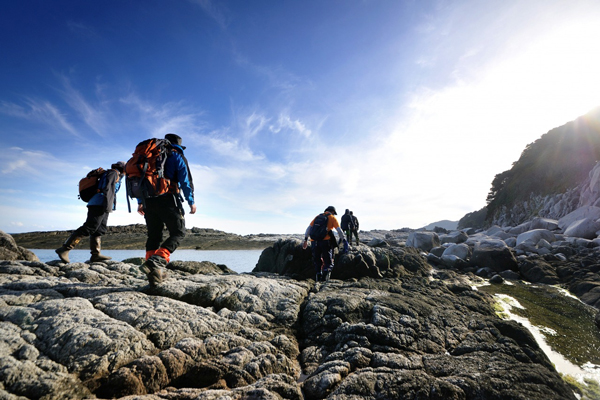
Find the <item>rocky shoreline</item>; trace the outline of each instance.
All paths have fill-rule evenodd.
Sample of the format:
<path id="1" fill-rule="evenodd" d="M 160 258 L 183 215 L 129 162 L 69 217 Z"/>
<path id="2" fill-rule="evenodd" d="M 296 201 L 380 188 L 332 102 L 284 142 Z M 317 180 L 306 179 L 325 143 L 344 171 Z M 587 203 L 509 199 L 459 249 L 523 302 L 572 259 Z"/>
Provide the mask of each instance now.
<path id="1" fill-rule="evenodd" d="M 264 250 L 253 273 L 238 274 L 209 262 L 174 262 L 169 265 L 169 280 L 153 290 L 135 264 L 125 262 L 75 263 L 24 261 L 29 254 L 6 234 L 0 236 L 4 254 L 18 254 L 0 265 L 0 399 L 116 398 L 129 400 L 254 399 L 384 399 L 401 398 L 430 399 L 575 399 L 574 389 L 564 381 L 525 326 L 497 316 L 492 295 L 474 289 L 471 283 L 485 279 L 497 282 L 513 279 L 560 284 L 596 309 L 600 304 L 600 249 L 594 240 L 567 237 L 557 229 L 529 228 L 552 221 L 539 220 L 517 229 L 495 227 L 484 232 L 460 231 L 372 231 L 364 235 L 369 245 L 353 246 L 348 254 L 338 253 L 331 282 L 314 283 L 309 250 L 302 250 L 299 238 L 281 238 Z"/>

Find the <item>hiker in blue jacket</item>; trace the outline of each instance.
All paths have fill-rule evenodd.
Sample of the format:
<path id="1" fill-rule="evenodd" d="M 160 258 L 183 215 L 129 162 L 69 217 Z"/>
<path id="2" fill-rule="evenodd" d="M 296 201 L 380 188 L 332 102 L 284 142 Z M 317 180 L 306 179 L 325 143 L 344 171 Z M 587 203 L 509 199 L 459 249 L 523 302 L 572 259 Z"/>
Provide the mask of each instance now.
<path id="1" fill-rule="evenodd" d="M 107 232 L 107 222 L 109 214 L 116 209 L 116 196 L 121 184 L 121 178 L 124 174 L 125 168 L 125 163 L 121 161 L 111 165 L 111 169 L 107 170 L 101 177 L 98 184 L 98 192 L 90 200 L 87 204 L 88 211 L 85 223 L 70 235 L 60 248 L 56 249 L 55 251 L 61 260 L 66 263 L 70 262 L 68 254 L 83 238 L 89 236 L 90 240 L 91 262 L 96 262 L 110 260 L 110 257 L 100 254 L 101 246 L 101 236 Z"/>
<path id="2" fill-rule="evenodd" d="M 168 154 L 164 169 L 164 176 L 170 180 L 170 184 L 168 192 L 160 196 L 147 198 L 143 201 L 138 198 L 138 212 L 145 217 L 147 227 L 146 260 L 140 268 L 147 276 L 151 286 L 156 286 L 167 278 L 165 267 L 170 261 L 170 255 L 176 250 L 186 233 L 185 222 L 181 196 L 183 192 L 183 198 L 188 204 L 190 208 L 190 214 L 194 214 L 196 210 L 193 181 L 188 164 L 183 152 L 182 139 L 177 135 L 170 133 L 165 135 L 165 139 L 169 140 L 172 148 Z M 163 242 L 163 229 L 166 225 L 170 236 Z"/>

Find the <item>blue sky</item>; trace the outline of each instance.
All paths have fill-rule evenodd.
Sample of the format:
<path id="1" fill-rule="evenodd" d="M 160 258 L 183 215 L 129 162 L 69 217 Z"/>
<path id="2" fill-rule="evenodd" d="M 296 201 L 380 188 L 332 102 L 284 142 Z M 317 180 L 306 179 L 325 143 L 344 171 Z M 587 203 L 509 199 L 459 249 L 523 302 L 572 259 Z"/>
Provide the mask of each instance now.
<path id="1" fill-rule="evenodd" d="M 198 213 L 187 216 L 186 225 L 241 233 L 301 233 L 316 214 L 333 204 L 340 212 L 349 207 L 359 217 L 362 229 L 417 228 L 442 219 L 458 220 L 467 213 L 482 208 L 494 176 L 512 166 L 528 142 L 600 105 L 600 58 L 597 41 L 600 36 L 600 2 L 593 0 L 405 1 L 401 0 L 289 1 L 261 0 L 35 1 L 25 0 L 0 2 L 0 225 L 6 233 L 74 229 L 85 221 L 86 205 L 77 198 L 77 182 L 88 170 L 129 158 L 138 141 L 172 132 L 182 136 L 195 181 Z M 142 216 L 127 212 L 124 189 L 118 195 L 118 208 L 109 219 L 109 226 L 144 222 Z"/>

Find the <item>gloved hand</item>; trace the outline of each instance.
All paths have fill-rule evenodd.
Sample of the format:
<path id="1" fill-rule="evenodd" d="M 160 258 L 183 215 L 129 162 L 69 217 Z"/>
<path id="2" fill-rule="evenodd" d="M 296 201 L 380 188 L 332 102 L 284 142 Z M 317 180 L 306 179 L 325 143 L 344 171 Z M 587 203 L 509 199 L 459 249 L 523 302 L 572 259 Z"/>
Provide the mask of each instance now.
<path id="1" fill-rule="evenodd" d="M 344 239 L 343 241 L 344 247 L 344 253 L 348 253 L 349 251 L 349 245 L 348 241 Z"/>

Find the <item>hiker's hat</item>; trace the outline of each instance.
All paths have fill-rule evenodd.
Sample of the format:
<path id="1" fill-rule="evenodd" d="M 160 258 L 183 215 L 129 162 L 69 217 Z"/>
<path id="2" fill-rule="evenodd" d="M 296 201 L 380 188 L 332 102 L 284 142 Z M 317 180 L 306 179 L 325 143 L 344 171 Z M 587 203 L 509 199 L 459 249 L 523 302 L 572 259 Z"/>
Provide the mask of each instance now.
<path id="1" fill-rule="evenodd" d="M 111 165 L 111 169 L 116 169 L 120 171 L 122 173 L 125 171 L 126 165 L 123 161 L 119 161 Z"/>
<path id="2" fill-rule="evenodd" d="M 331 206 L 328 206 L 325 210 L 325 212 L 329 212 L 333 214 L 333 215 L 337 215 L 337 213 L 335 207 Z"/>
<path id="3" fill-rule="evenodd" d="M 184 146 L 182 146 L 182 138 L 179 136 L 173 133 L 169 133 L 165 135 L 165 139 L 169 140 L 171 143 L 179 146 L 183 149 L 185 150 L 187 148 Z"/>

